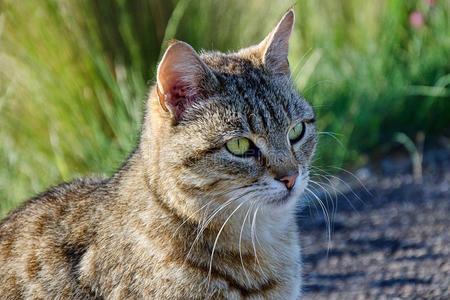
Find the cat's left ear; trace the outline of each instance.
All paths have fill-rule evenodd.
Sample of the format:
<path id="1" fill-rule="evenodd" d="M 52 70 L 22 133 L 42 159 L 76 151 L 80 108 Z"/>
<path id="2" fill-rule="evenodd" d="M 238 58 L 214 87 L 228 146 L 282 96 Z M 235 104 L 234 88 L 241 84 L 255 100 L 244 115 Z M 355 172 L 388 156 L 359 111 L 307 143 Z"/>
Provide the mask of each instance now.
<path id="1" fill-rule="evenodd" d="M 191 46 L 186 43 L 179 41 L 172 41 L 165 53 L 158 67 L 156 90 L 160 105 L 165 111 L 170 112 L 177 122 L 181 120 L 186 110 L 196 102 L 201 100 L 207 92 L 214 88 L 217 81 L 216 77 Z"/>
<path id="2" fill-rule="evenodd" d="M 258 46 L 262 51 L 262 61 L 265 68 L 276 74 L 290 76 L 290 71 L 288 59 L 289 41 L 294 24 L 295 17 L 293 8 L 291 8 L 282 18 L 278 24 Z"/>

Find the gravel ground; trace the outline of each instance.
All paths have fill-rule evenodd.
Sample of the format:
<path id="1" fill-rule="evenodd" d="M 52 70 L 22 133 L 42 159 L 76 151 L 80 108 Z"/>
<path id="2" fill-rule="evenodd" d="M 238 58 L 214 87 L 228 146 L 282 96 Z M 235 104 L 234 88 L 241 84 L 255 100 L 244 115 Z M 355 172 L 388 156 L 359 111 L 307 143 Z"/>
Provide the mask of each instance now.
<path id="1" fill-rule="evenodd" d="M 407 157 L 390 157 L 373 166 L 356 171 L 364 178 L 364 183 L 370 194 L 360 187 L 346 192 L 337 198 L 338 208 L 334 218 L 330 243 L 328 239 L 325 219 L 322 213 L 312 205 L 300 214 L 300 224 L 304 263 L 305 299 L 450 299 L 450 150 L 443 149 L 427 152 L 424 159 L 423 183 L 417 183 L 413 178 L 410 164 Z"/>

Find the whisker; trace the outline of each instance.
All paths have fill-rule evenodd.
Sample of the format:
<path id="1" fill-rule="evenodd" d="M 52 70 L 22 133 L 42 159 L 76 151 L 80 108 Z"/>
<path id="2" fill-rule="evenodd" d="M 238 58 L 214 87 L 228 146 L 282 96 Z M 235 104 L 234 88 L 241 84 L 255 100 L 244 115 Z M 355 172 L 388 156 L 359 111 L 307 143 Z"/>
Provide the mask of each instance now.
<path id="1" fill-rule="evenodd" d="M 329 197 L 331 204 L 332 208 L 331 221 L 333 222 L 335 218 L 335 216 L 337 212 L 337 198 L 333 198 L 328 190 L 319 183 L 311 179 L 309 179 L 309 183 L 310 181 L 312 185 L 313 184 L 321 188 L 325 193 L 325 199 L 328 205 L 328 197 Z M 335 203 L 336 201 L 336 205 Z"/>
<path id="2" fill-rule="evenodd" d="M 233 199 L 229 199 L 217 209 L 216 209 L 208 219 L 207 221 L 202 224 L 201 223 L 201 227 L 194 240 L 185 258 L 183 265 L 185 265 L 184 264 L 190 255 L 191 251 L 192 251 L 195 244 L 197 243 L 206 227 L 219 212 L 226 207 L 232 203 Z"/>
<path id="3" fill-rule="evenodd" d="M 296 82 L 301 73 L 302 70 L 304 66 L 303 64 L 302 68 L 301 66 L 299 71 L 297 71 L 298 67 L 303 63 L 303 61 L 307 55 L 311 52 L 313 48 L 310 48 L 309 50 L 305 52 L 294 68 L 292 74 L 296 74 L 293 80 L 291 81 Z"/>
<path id="4" fill-rule="evenodd" d="M 238 190 L 244 190 L 249 187 L 243 186 L 245 187 L 239 187 L 229 190 L 225 192 L 219 193 L 213 193 L 209 196 L 214 197 L 220 197 L 229 194 Z M 201 225 L 203 226 L 205 223 L 205 216 L 203 216 L 203 220 Z M 212 199 L 212 200 L 207 203 L 211 203 L 215 201 L 215 199 Z M 188 220 L 186 220 L 180 225 L 182 225 Z M 190 216 L 192 216 L 196 213 L 194 211 L 194 214 Z"/>
<path id="5" fill-rule="evenodd" d="M 344 147 L 344 145 L 341 140 L 338 139 L 333 133 L 329 132 L 317 132 L 318 135 L 326 135 L 332 137 L 343 149 Z"/>
<path id="6" fill-rule="evenodd" d="M 335 187 L 331 181 L 327 176 L 320 174 L 315 174 L 318 176 L 322 178 L 323 178 L 329 182 L 329 184 L 325 183 L 324 184 L 328 186 L 336 193 L 337 193 L 343 197 L 354 211 L 359 215 L 361 214 L 359 212 L 352 203 L 351 199 L 348 198 L 346 194 L 345 194 Z M 357 198 L 359 197 L 357 195 L 353 193 Z M 330 174 L 329 176 L 331 176 Z"/>
<path id="7" fill-rule="evenodd" d="M 319 170 L 320 171 L 324 172 L 326 174 L 316 174 L 323 178 L 327 178 L 327 176 L 331 177 L 340 182 L 345 186 L 346 186 L 348 190 L 352 193 L 354 197 L 358 199 L 363 205 L 366 205 L 366 203 L 356 194 L 351 186 L 346 182 L 342 179 L 322 169 L 317 167 L 311 166 L 311 167 Z M 331 181 L 330 182 L 331 184 Z"/>
<path id="8" fill-rule="evenodd" d="M 309 87 L 305 89 L 304 89 L 302 94 L 305 95 L 306 95 L 307 92 L 318 85 L 324 83 L 333 83 L 337 81 L 331 80 L 321 80 L 319 81 L 318 81 Z"/>
<path id="9" fill-rule="evenodd" d="M 370 196 L 373 196 L 373 194 L 369 191 L 365 185 L 358 176 L 357 176 L 351 172 L 342 168 L 334 166 L 332 166 L 330 167 L 344 172 L 348 174 L 358 181 L 359 183 Z"/>
<path id="10" fill-rule="evenodd" d="M 177 227 L 172 236 L 174 237 L 179 229 L 190 219 L 200 211 L 213 202 L 216 199 L 213 199 L 209 201 L 204 205 L 194 212 L 189 216 Z M 210 196 L 214 197 L 220 197 L 225 195 L 229 193 L 244 188 L 242 187 L 239 187 L 235 188 L 230 190 L 230 191 L 219 193 L 215 193 Z"/>
<path id="11" fill-rule="evenodd" d="M 254 251 L 255 259 L 264 277 L 267 277 L 264 272 L 261 265 L 259 260 L 257 254 L 255 243 L 255 224 L 257 213 L 260 207 L 261 206 L 257 206 L 255 211 L 253 215 L 251 230 L 251 238 Z"/>
<path id="12" fill-rule="evenodd" d="M 320 131 L 316 133 L 330 134 L 328 135 L 339 136 L 345 136 L 342 134 L 330 131 Z"/>
<path id="13" fill-rule="evenodd" d="M 320 168 L 316 166 L 311 166 L 311 168 L 312 168 L 319 171 L 324 173 L 325 174 L 315 173 L 315 175 L 318 175 L 324 177 L 322 178 L 330 177 L 343 184 L 347 189 L 353 193 L 355 197 L 359 198 L 359 196 L 355 193 L 354 192 L 353 188 L 345 181 L 339 177 L 335 175 L 334 175 L 322 168 Z M 330 168 L 332 168 L 331 166 Z M 337 168 L 336 166 L 335 168 Z M 344 170 L 343 168 L 342 170 Z M 331 184 L 331 181 L 330 182 Z"/>
<path id="14" fill-rule="evenodd" d="M 230 219 L 239 208 L 248 201 L 250 200 L 248 199 L 247 199 L 236 207 L 233 211 L 227 218 L 224 222 L 219 231 L 214 242 L 213 246 L 210 260 L 209 264 L 208 279 L 208 286 L 211 278 L 212 267 L 213 259 L 214 255 L 218 240 L 225 226 Z"/>
<path id="15" fill-rule="evenodd" d="M 197 210 L 189 216 L 177 227 L 172 236 L 173 237 L 174 237 L 179 229 L 190 219 L 196 214 L 203 209 L 210 205 L 214 200 L 211 200 Z"/>
<path id="16" fill-rule="evenodd" d="M 202 223 L 198 233 L 197 234 L 184 260 L 183 265 L 189 257 L 191 252 L 192 252 L 194 246 L 198 241 L 206 228 L 218 213 L 229 205 L 233 202 L 247 195 L 253 191 L 249 191 L 245 193 L 243 193 L 243 194 L 228 200 L 216 209 L 206 221 Z"/>
<path id="17" fill-rule="evenodd" d="M 312 194 L 318 202 L 321 207 L 325 217 L 326 217 L 327 223 L 326 227 L 327 225 L 328 241 L 328 245 L 327 254 L 330 249 L 331 243 L 331 222 L 330 217 L 327 211 L 326 207 L 320 198 L 312 191 L 308 188 L 305 188 L 305 190 L 306 190 Z"/>
<path id="18" fill-rule="evenodd" d="M 251 210 L 252 206 L 249 206 L 249 209 L 248 209 L 246 214 L 243 220 L 243 221 L 240 232 L 239 241 L 239 253 L 242 267 L 245 275 L 248 282 L 249 283 L 250 283 L 250 279 L 249 278 L 243 262 L 243 260 L 241 248 L 242 235 L 245 223 L 249 214 Z"/>
<path id="19" fill-rule="evenodd" d="M 312 198 L 311 198 L 309 194 L 305 193 L 304 194 L 303 196 L 306 197 L 308 209 L 309 209 L 309 215 L 314 215 L 312 211 L 312 205 L 316 211 L 317 212 L 319 211 L 315 202 L 311 200 L 315 200 Z"/>

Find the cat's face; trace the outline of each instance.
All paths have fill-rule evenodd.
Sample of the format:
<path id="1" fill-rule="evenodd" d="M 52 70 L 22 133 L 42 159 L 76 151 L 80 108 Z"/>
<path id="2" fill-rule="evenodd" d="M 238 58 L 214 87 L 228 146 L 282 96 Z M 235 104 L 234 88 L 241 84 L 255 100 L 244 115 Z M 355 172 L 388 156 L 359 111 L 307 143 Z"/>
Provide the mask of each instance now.
<path id="1" fill-rule="evenodd" d="M 296 201 L 305 188 L 308 180 L 308 171 L 316 144 L 316 133 L 313 110 L 309 104 L 293 89 L 286 57 L 277 52 L 283 52 L 287 55 L 287 42 L 283 44 L 283 39 L 288 39 L 290 32 L 280 32 L 279 42 L 276 35 L 286 20 L 286 16 L 262 44 L 233 54 L 205 53 L 198 57 L 187 44 L 179 42 L 170 47 L 177 48 L 174 53 L 167 52 L 159 69 L 159 74 L 166 74 L 159 81 L 157 91 L 162 110 L 167 110 L 167 117 L 164 121 L 166 130 L 162 136 L 163 149 L 159 152 L 162 177 L 176 179 L 172 181 L 181 191 L 195 197 L 207 199 L 213 197 L 219 201 L 257 203 L 273 209 L 288 206 Z M 270 48 L 277 41 L 281 49 Z M 293 16 L 291 22 L 285 25 L 292 29 Z M 180 66 L 180 71 L 173 66 Z"/>

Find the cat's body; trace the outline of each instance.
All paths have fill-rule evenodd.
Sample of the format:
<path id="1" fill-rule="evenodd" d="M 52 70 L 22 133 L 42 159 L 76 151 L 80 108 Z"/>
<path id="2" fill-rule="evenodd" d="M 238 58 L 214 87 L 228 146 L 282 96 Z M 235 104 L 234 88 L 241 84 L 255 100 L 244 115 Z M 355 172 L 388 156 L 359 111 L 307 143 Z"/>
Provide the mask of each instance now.
<path id="1" fill-rule="evenodd" d="M 187 222 L 181 227 L 177 227 L 184 221 L 151 192 L 140 188 L 146 184 L 144 174 L 140 177 L 122 178 L 123 182 L 105 182 L 98 180 L 79 181 L 53 188 L 11 216 L 2 227 L 2 237 L 0 277 L 2 297 L 9 299 L 23 298 L 32 299 L 80 299 L 95 298 L 96 293 L 104 299 L 207 299 L 211 292 L 207 290 L 210 254 L 218 230 L 206 231 L 185 262 L 185 257 L 195 239 L 198 225 Z M 277 247 L 267 254 L 279 260 L 265 271 L 273 270 L 272 274 L 263 275 L 254 259 L 252 246 L 244 241 L 242 245 L 242 255 L 253 286 L 248 286 L 240 261 L 237 238 L 222 235 L 214 255 L 214 264 L 211 274 L 211 287 L 222 286 L 224 290 L 216 295 L 224 299 L 239 299 L 243 296 L 276 299 L 289 299 L 293 292 L 291 287 L 297 286 L 300 279 L 296 268 L 291 267 L 299 263 L 299 251 L 296 230 L 280 235 Z M 269 259 L 257 248 L 259 261 L 264 268 L 267 262 L 275 263 L 274 259 Z M 133 201 L 129 201 L 128 195 L 133 195 Z M 124 220 L 123 214 L 130 216 Z"/>
<path id="2" fill-rule="evenodd" d="M 234 54 L 204 53 L 200 59 L 186 43 L 178 42 L 169 47 L 158 69 L 158 84 L 151 90 L 139 145 L 122 168 L 110 179 L 89 179 L 60 185 L 29 201 L 0 223 L 0 297 L 9 299 L 296 299 L 300 296 L 301 276 L 300 250 L 295 215 L 296 201 L 307 185 L 309 165 L 315 148 L 316 138 L 312 108 L 292 89 L 287 62 L 288 41 L 293 22 L 293 12 L 289 11 L 277 27 L 260 45 L 248 48 Z M 245 155 L 237 155 L 233 147 L 249 140 L 255 148 Z M 294 139 L 296 133 L 290 129 L 301 123 L 302 132 Z M 229 144 L 229 141 L 243 136 L 239 143 Z"/>

